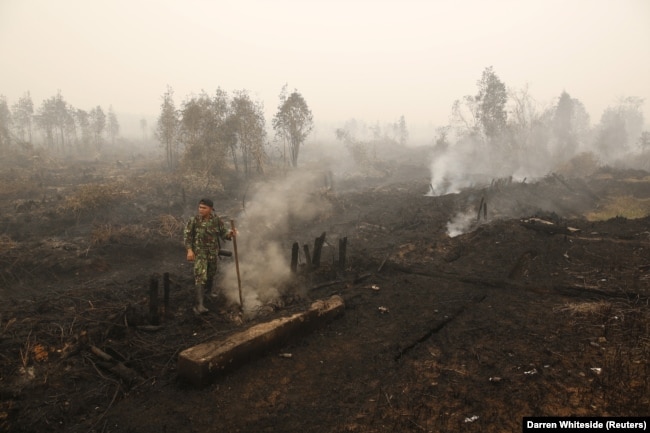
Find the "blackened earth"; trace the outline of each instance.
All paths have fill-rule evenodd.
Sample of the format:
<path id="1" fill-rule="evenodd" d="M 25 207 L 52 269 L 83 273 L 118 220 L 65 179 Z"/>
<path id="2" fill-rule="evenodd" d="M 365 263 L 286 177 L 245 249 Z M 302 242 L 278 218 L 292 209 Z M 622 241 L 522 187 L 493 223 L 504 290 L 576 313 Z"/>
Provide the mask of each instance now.
<path id="1" fill-rule="evenodd" d="M 6 192 L 1 198 L 0 295 L 0 430 L 15 432 L 359 432 L 520 431 L 523 416 L 648 416 L 650 405 L 650 312 L 650 217 L 590 222 L 584 217 L 615 195 L 650 200 L 650 173 L 605 169 L 583 178 L 551 175 L 535 182 L 496 181 L 487 186 L 438 197 L 427 196 L 430 175 L 422 157 L 383 164 L 374 174 L 339 177 L 331 188 L 314 191 L 332 204 L 331 211 L 309 223 L 293 225 L 283 242 L 289 267 L 292 241 L 311 244 L 323 231 L 334 248 L 341 237 L 347 237 L 346 267 L 340 270 L 333 254 L 325 254 L 319 269 L 309 271 L 302 265 L 281 298 L 242 318 L 235 306 L 223 300 L 206 302 L 211 312 L 198 318 L 191 312 L 191 270 L 184 260 L 181 233 L 175 225 L 195 207 L 169 180 L 108 207 L 57 212 L 79 183 L 100 184 L 108 179 L 123 179 L 126 186 L 148 174 L 146 160 L 127 165 L 97 162 L 54 163 L 46 167 L 2 168 L 3 181 L 24 177 L 26 189 Z M 347 304 L 343 315 L 306 336 L 296 338 L 216 379 L 212 385 L 197 389 L 177 376 L 176 364 L 179 352 L 198 343 L 222 338 L 258 323 L 306 309 L 314 300 L 340 294 Z M 149 292 L 153 275 L 162 286 L 164 272 L 170 274 L 170 310 L 155 324 L 149 314 Z M 215 198 L 221 210 L 234 216 L 241 206 L 248 188 L 229 183 Z M 447 232 L 448 222 L 464 212 L 469 213 L 465 232 L 451 238 Z M 135 376 L 129 378 L 112 369 L 117 361 Z M 95 348 L 112 358 L 102 360 Z"/>

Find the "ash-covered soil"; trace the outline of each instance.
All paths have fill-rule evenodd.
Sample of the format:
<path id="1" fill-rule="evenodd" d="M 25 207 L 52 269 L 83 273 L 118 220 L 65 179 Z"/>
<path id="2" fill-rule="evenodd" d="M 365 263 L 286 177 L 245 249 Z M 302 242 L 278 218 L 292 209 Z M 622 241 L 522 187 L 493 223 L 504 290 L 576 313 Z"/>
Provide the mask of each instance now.
<path id="1" fill-rule="evenodd" d="M 379 165 L 363 174 L 341 175 L 314 191 L 328 211 L 277 231 L 289 267 L 292 243 L 310 244 L 324 231 L 328 240 L 320 268 L 308 271 L 304 264 L 276 299 L 263 302 L 243 317 L 231 300 L 207 301 L 211 312 L 198 318 L 192 313 L 191 268 L 184 260 L 181 229 L 199 195 L 212 194 L 220 213 L 236 218 L 250 199 L 251 186 L 225 182 L 222 191 L 192 188 L 138 160 L 122 163 L 93 162 L 18 164 L 0 171 L 5 186 L 0 199 L 0 432 L 268 432 L 520 431 L 523 415 L 637 416 L 650 414 L 650 392 L 650 217 L 592 222 L 585 218 L 616 196 L 650 200 L 650 173 L 603 169 L 585 178 L 551 175 L 532 183 L 495 179 L 491 184 L 439 197 L 429 197 L 429 170 L 418 156 Z M 198 390 L 178 377 L 175 363 L 181 350 L 199 343 L 222 338 L 261 322 L 307 309 L 312 300 L 340 294 L 347 304 L 343 315 L 306 336 L 299 337 L 217 379 L 212 385 Z M 162 285 L 162 274 L 170 275 L 170 306 L 157 325 L 151 322 L 148 297 L 152 276 Z M 341 237 L 348 237 L 346 268 L 339 269 L 335 252 Z M 222 273 L 234 265 L 231 257 L 222 261 Z"/>

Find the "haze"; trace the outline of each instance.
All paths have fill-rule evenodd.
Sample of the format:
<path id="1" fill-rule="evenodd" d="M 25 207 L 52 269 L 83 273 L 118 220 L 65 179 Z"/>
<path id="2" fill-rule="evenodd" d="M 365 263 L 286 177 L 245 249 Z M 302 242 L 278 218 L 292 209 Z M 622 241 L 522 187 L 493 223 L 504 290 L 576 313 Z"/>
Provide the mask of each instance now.
<path id="1" fill-rule="evenodd" d="M 173 88 L 177 104 L 203 90 L 212 95 L 219 86 L 228 92 L 245 89 L 264 104 L 268 120 L 275 111 L 283 84 L 305 96 L 317 123 L 335 124 L 353 118 L 374 122 L 394 122 L 403 114 L 410 128 L 446 125 L 453 101 L 476 92 L 476 83 L 485 67 L 491 66 L 507 87 L 518 89 L 528 85 L 530 93 L 542 107 L 553 104 L 564 89 L 583 103 L 595 124 L 605 108 L 628 95 L 647 99 L 643 107 L 646 118 L 650 116 L 650 3 L 646 0 L 441 1 L 338 0 L 282 1 L 176 1 L 0 0 L 0 91 L 10 105 L 29 90 L 36 107 L 59 90 L 70 105 L 83 109 L 112 106 L 117 114 L 156 118 L 167 85 Z"/>

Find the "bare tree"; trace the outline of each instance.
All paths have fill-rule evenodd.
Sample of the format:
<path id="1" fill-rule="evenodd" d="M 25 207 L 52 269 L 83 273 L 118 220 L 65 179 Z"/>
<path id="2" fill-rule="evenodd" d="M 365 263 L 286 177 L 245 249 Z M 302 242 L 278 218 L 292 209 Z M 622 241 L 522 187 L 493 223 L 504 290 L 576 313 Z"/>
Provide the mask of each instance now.
<path id="1" fill-rule="evenodd" d="M 473 96 L 466 95 L 460 100 L 455 100 L 452 106 L 452 122 L 458 135 L 461 136 L 477 137 L 481 135 L 481 129 L 478 111 L 478 107 Z"/>
<path id="2" fill-rule="evenodd" d="M 168 169 L 173 170 L 176 164 L 176 155 L 177 151 L 176 146 L 177 136 L 179 125 L 179 120 L 173 99 L 173 90 L 169 85 L 166 91 L 162 98 L 161 113 L 158 119 L 156 134 L 157 139 L 161 142 L 165 150 L 166 161 Z"/>
<path id="3" fill-rule="evenodd" d="M 634 97 L 627 97 L 620 100 L 616 106 L 608 107 L 604 112 L 601 118 L 595 143 L 601 154 L 607 158 L 618 156 L 628 151 L 637 143 L 642 132 L 644 121 L 644 116 L 641 108 L 644 102 L 644 98 Z"/>
<path id="4" fill-rule="evenodd" d="M 108 111 L 108 117 L 107 132 L 111 140 L 111 143 L 114 147 L 117 136 L 118 136 L 120 127 L 117 118 L 111 104 Z"/>

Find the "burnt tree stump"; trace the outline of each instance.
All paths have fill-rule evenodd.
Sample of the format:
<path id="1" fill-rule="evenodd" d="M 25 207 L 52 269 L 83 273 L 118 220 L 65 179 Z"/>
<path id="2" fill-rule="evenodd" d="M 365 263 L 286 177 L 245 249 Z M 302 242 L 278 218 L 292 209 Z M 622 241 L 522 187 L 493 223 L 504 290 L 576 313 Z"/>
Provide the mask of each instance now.
<path id="1" fill-rule="evenodd" d="M 150 280 L 149 293 L 150 302 L 149 303 L 149 310 L 150 322 L 154 325 L 159 325 L 158 302 L 158 279 L 156 276 L 152 276 Z"/>
<path id="2" fill-rule="evenodd" d="M 319 237 L 315 239 L 314 248 L 314 252 L 312 260 L 312 265 L 315 269 L 316 268 L 320 266 L 321 253 L 323 245 L 325 240 L 326 232 L 323 232 L 320 237 Z"/>
<path id="3" fill-rule="evenodd" d="M 291 264 L 291 268 L 290 268 L 292 273 L 296 273 L 297 272 L 297 268 L 299 251 L 299 246 L 298 242 L 294 242 L 292 247 Z"/>
<path id="4" fill-rule="evenodd" d="M 312 264 L 310 252 L 309 247 L 306 243 L 303 248 L 304 248 L 305 258 L 307 268 L 310 268 Z"/>
<path id="5" fill-rule="evenodd" d="M 346 265 L 346 259 L 347 241 L 347 237 L 344 237 L 339 239 L 339 262 L 338 262 L 340 270 L 344 270 Z"/>
<path id="6" fill-rule="evenodd" d="M 170 288 L 170 276 L 168 272 L 163 273 L 163 289 L 164 293 L 163 296 L 164 314 L 167 315 L 169 311 Z"/>

